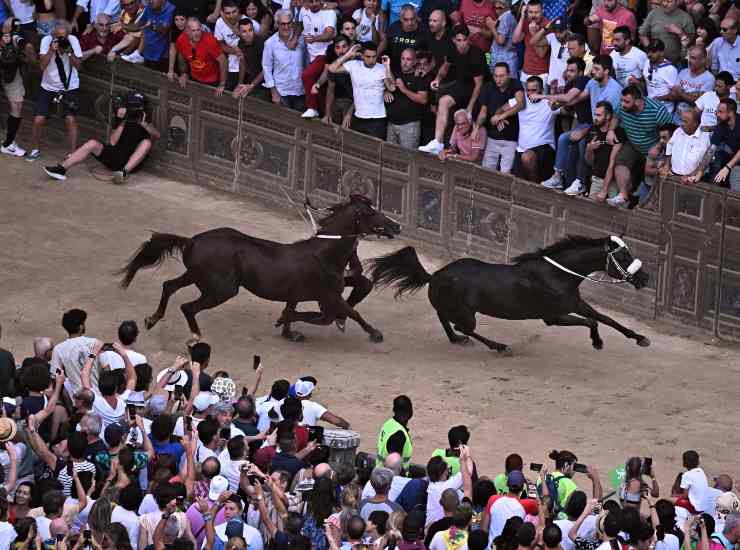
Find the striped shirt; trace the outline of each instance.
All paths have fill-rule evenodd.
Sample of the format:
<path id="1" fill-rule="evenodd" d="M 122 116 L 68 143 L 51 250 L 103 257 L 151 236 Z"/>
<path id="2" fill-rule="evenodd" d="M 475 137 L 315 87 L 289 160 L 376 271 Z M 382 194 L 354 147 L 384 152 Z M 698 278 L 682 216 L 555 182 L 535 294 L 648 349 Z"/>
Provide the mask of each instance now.
<path id="1" fill-rule="evenodd" d="M 659 139 L 659 128 L 665 124 L 671 121 L 671 116 L 662 104 L 650 98 L 644 98 L 644 107 L 642 111 L 638 113 L 627 112 L 623 110 L 621 104 L 617 110 L 616 114 L 629 140 L 643 155 L 647 155 L 650 149 Z"/>
<path id="2" fill-rule="evenodd" d="M 57 479 L 61 484 L 63 488 L 63 492 L 65 496 L 69 497 L 71 493 L 71 489 L 74 482 L 72 477 L 67 474 L 67 463 L 61 459 L 57 461 L 58 470 Z M 79 475 L 80 472 L 91 472 L 95 477 L 95 465 L 87 460 L 79 462 L 72 462 L 75 471 Z"/>

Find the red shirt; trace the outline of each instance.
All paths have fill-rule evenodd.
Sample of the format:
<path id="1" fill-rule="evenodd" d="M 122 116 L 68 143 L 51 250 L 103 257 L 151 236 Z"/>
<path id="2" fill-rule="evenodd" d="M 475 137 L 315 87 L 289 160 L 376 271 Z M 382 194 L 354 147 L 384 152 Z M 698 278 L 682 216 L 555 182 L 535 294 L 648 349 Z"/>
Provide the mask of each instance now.
<path id="1" fill-rule="evenodd" d="M 187 33 L 181 33 L 176 42 L 176 48 L 179 54 L 183 56 L 190 66 L 190 77 L 199 82 L 209 84 L 218 83 L 220 79 L 220 73 L 219 64 L 217 60 L 219 56 L 223 54 L 220 46 L 211 33 L 203 32 L 201 39 L 194 47 L 188 37 Z"/>
<path id="2" fill-rule="evenodd" d="M 492 38 L 488 38 L 480 33 L 480 29 L 487 29 L 485 22 L 488 16 L 495 20 L 496 14 L 492 0 L 484 0 L 479 4 L 473 0 L 462 0 L 459 5 L 458 12 L 461 22 L 467 25 L 470 31 L 470 38 L 471 42 L 485 53 L 491 49 Z"/>
<path id="3" fill-rule="evenodd" d="M 537 53 L 536 48 L 531 43 L 532 36 L 529 30 L 529 22 L 525 21 L 524 27 L 525 35 L 524 39 L 525 47 L 524 61 L 522 70 L 530 76 L 536 76 L 541 74 L 548 73 L 549 67 L 549 52 L 547 47 L 544 47 L 544 56 L 540 57 Z M 540 24 L 543 28 L 548 25 L 549 21 L 543 17 Z"/>
<path id="4" fill-rule="evenodd" d="M 524 509 L 527 514 L 533 516 L 537 516 L 539 512 L 537 501 L 535 499 L 525 498 L 526 499 L 517 498 L 517 499 Z M 494 495 L 489 498 L 486 507 L 486 512 L 490 513 L 492 505 L 500 498 L 509 495 Z"/>
<path id="5" fill-rule="evenodd" d="M 95 31 L 89 32 L 91 33 L 81 35 L 79 39 L 81 50 L 84 52 L 93 49 L 98 46 L 102 46 L 103 49 L 102 54 L 106 54 L 110 52 L 111 48 L 123 38 L 124 34 L 122 31 L 117 33 L 109 33 L 103 43 L 100 42 Z"/>

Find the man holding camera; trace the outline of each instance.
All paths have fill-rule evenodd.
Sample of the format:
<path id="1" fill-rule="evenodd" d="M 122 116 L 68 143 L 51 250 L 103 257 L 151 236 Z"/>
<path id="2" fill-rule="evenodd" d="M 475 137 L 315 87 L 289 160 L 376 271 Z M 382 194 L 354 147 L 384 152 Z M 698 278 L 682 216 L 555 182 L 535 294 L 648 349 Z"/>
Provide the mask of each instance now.
<path id="1" fill-rule="evenodd" d="M 54 179 L 62 181 L 66 179 L 66 173 L 69 168 L 85 161 L 91 154 L 114 173 L 113 182 L 117 184 L 124 183 L 129 173 L 141 163 L 151 149 L 153 140 L 160 138 L 159 130 L 147 121 L 145 107 L 145 99 L 141 92 L 130 91 L 122 101 L 123 105 L 116 109 L 116 121 L 108 143 L 104 145 L 96 140 L 90 140 L 70 155 L 61 163 L 55 166 L 45 166 L 44 170 L 47 175 Z"/>
<path id="2" fill-rule="evenodd" d="M 12 17 L 5 20 L 2 25 L 2 33 L 0 44 L 0 76 L 9 106 L 9 110 L 6 127 L 6 138 L 0 149 L 2 153 L 20 157 L 25 156 L 25 151 L 15 143 L 15 137 L 20 126 L 25 91 L 21 69 L 25 61 L 24 51 L 25 47 L 25 41 L 22 36 L 19 21 Z"/>
<path id="3" fill-rule="evenodd" d="M 78 70 L 82 62 L 82 52 L 78 38 L 70 35 L 67 21 L 57 21 L 52 33 L 42 39 L 39 50 L 42 73 L 41 88 L 36 102 L 31 144 L 31 150 L 26 159 L 31 163 L 40 157 L 39 146 L 43 127 L 52 107 L 60 108 L 66 123 L 70 153 L 75 150 L 78 132 L 76 117 L 79 107 L 79 75 Z"/>

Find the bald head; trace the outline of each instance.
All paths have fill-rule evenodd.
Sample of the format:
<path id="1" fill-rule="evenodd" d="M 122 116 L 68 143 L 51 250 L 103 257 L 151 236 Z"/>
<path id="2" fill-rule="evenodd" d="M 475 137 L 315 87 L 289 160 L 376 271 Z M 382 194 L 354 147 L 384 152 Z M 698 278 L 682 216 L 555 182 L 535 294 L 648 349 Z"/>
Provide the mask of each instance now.
<path id="1" fill-rule="evenodd" d="M 393 472 L 395 476 L 399 476 L 401 472 L 402 468 L 402 458 L 401 454 L 395 452 L 389 454 L 384 461 L 384 466 L 389 469 Z"/>
<path id="2" fill-rule="evenodd" d="M 314 479 L 318 479 L 326 477 L 330 477 L 332 474 L 332 469 L 329 464 L 325 463 L 320 463 L 315 466 L 313 471 Z"/>
<path id="3" fill-rule="evenodd" d="M 728 492 L 732 491 L 733 485 L 733 481 L 732 477 L 726 474 L 721 474 L 715 478 L 715 488 L 719 490 L 724 492 Z"/>
<path id="4" fill-rule="evenodd" d="M 60 518 L 56 518 L 51 521 L 49 528 L 50 533 L 54 538 L 58 535 L 62 535 L 66 536 L 70 530 L 65 519 Z"/>
<path id="5" fill-rule="evenodd" d="M 43 359 L 48 361 L 52 352 L 54 345 L 52 341 L 49 337 L 38 337 L 33 340 L 34 356 L 37 358 Z"/>

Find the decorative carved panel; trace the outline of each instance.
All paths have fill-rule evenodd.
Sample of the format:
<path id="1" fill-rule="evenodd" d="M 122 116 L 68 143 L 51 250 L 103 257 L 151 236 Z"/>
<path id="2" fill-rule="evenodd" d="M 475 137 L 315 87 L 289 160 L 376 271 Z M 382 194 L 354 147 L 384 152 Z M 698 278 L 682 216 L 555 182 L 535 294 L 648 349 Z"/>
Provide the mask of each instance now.
<path id="1" fill-rule="evenodd" d="M 435 189 L 423 186 L 419 186 L 418 195 L 418 207 L 417 220 L 420 227 L 433 231 L 440 232 L 441 228 L 442 202 L 442 192 Z"/>
<path id="2" fill-rule="evenodd" d="M 185 156 L 189 156 L 190 130 L 190 123 L 191 117 L 188 113 L 169 108 L 168 115 L 169 119 L 166 133 L 167 145 L 167 150 Z"/>

